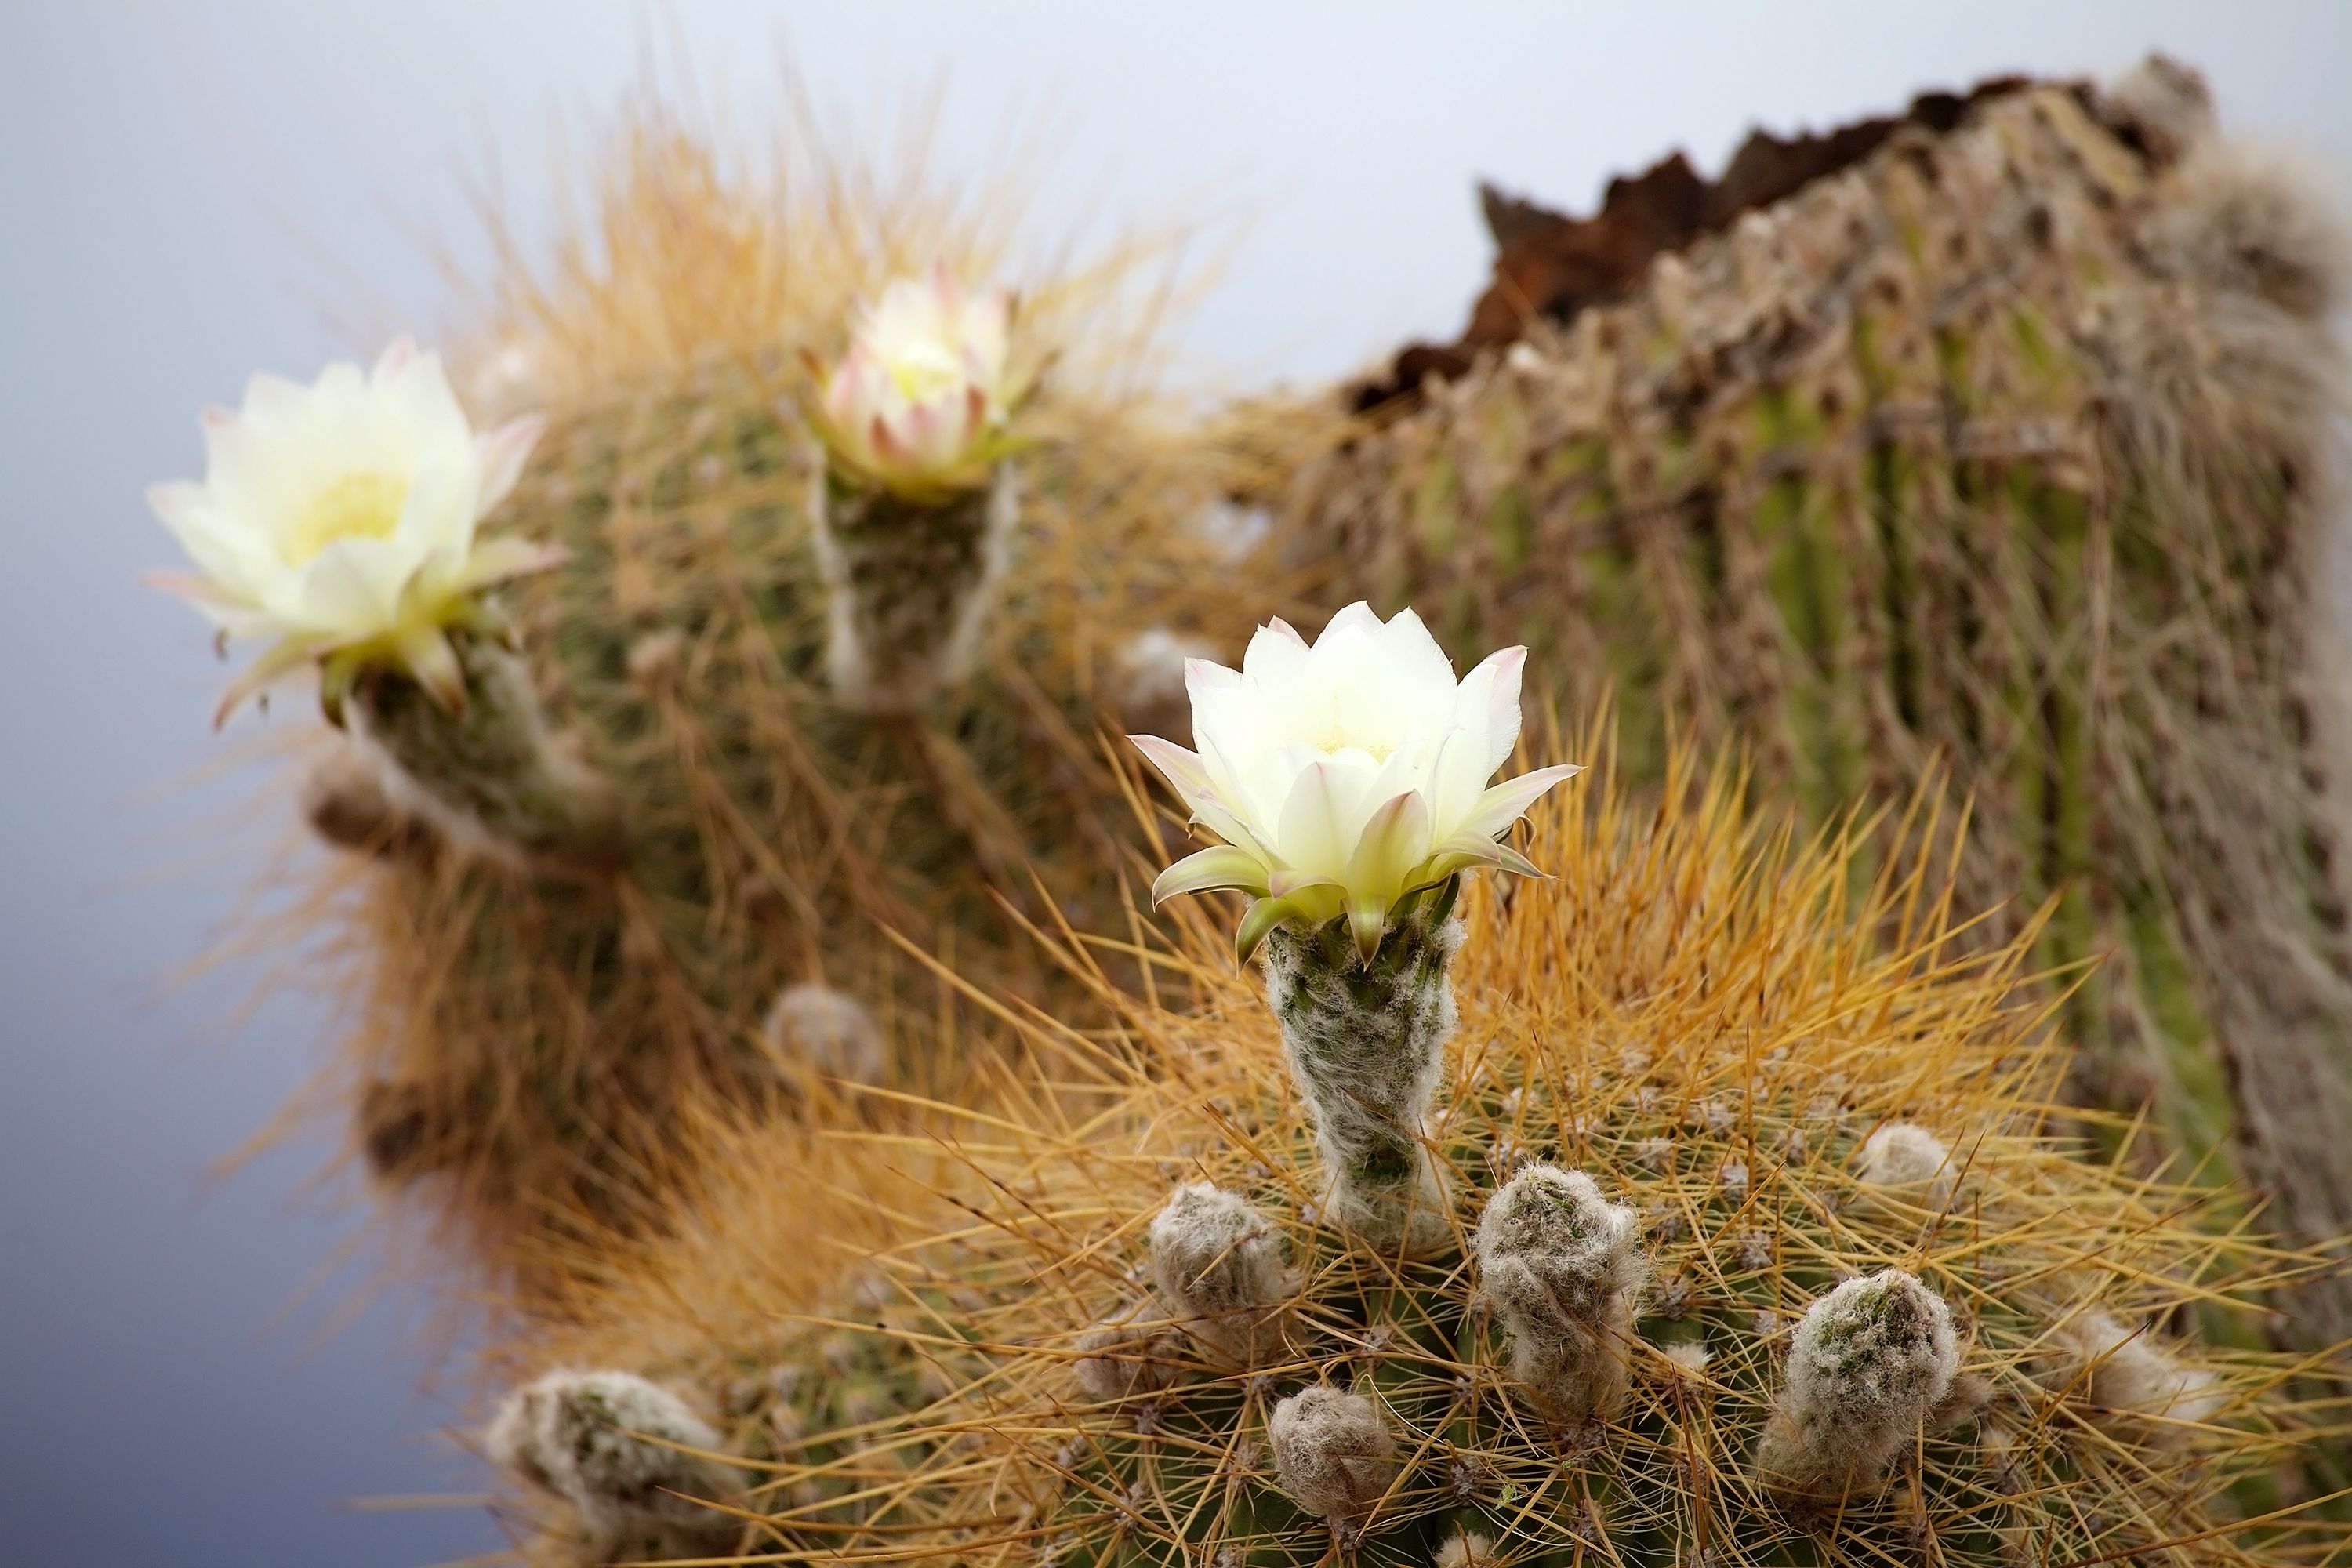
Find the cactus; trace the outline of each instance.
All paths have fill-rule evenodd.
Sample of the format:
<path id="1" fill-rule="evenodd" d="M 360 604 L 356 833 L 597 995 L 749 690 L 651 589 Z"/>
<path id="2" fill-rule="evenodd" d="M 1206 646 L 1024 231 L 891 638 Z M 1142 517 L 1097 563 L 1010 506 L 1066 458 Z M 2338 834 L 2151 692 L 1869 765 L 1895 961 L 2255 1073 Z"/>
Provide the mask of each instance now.
<path id="1" fill-rule="evenodd" d="M 2009 1566 L 2027 1546 L 2053 1563 L 2147 1556 L 2183 1564 L 2297 1561 L 2290 1509 L 2273 1516 L 2273 1468 L 2311 1435 L 2286 1356 L 2177 1343 L 2163 1353 L 2185 1374 L 2167 1432 L 2103 1406 L 2066 1324 L 2171 1315 L 2194 1300 L 2252 1317 L 2269 1280 L 2310 1260 L 2183 1224 L 2189 1191 L 2073 1157 L 2042 1137 L 2063 1056 L 2027 991 L 2035 931 L 1969 957 L 1932 811 L 1890 855 L 1850 833 L 1806 841 L 1749 816 L 1732 775 L 1698 789 L 1676 762 L 1661 812 L 1613 784 L 1573 785 L 1531 817 L 1552 881 L 1465 887 L 1454 978 L 1462 1013 L 1425 1144 L 1446 1176 L 1448 1248 L 1423 1259 L 1377 1250 L 1327 1213 L 1315 1112 L 1294 1086 L 1280 1029 L 1210 917 L 1189 918 L 1161 968 L 1197 992 L 1192 1008 L 1126 998 L 1116 1058 L 1043 1021 L 1025 1033 L 1041 1068 L 1083 1112 L 937 1113 L 959 1160 L 888 1200 L 903 1220 L 866 1243 L 904 1293 L 953 1303 L 898 1333 L 907 1352 L 940 1357 L 955 1384 L 880 1434 L 904 1468 L 837 1504 L 817 1547 L 802 1505 L 759 1505 L 740 1552 L 1024 1563 L 1314 1563 L 1338 1548 L 1363 1563 L 1911 1562 Z M 804 1264 L 803 1222 L 768 1194 L 796 1186 L 804 1155 L 747 1144 L 701 1205 L 716 1234 L 655 1247 L 604 1296 L 595 1345 L 669 1356 L 688 1324 L 705 1366 L 818 1364 L 835 1329 L 712 1304 L 791 1298 Z M 1864 1141 L 1894 1121 L 1967 1131 L 1968 1177 L 1948 1212 L 1906 1205 L 1856 1169 Z M 1240 1345 L 1197 1331 L 1226 1302 L 1276 1299 L 1275 1330 Z M 785 1495 L 822 1468 L 790 1457 L 763 1473 Z M 879 1160 L 904 1142 L 879 1131 L 826 1141 Z M 1215 1299 L 1191 1299 L 1222 1236 Z"/>
<path id="2" fill-rule="evenodd" d="M 1020 270 L 1017 204 L 963 205 L 931 191 L 787 148 L 788 187 L 864 193 L 817 219 L 654 110 L 640 113 L 592 191 L 591 221 L 540 275 L 515 265 L 494 283 L 472 387 L 477 409 L 543 412 L 547 430 L 495 525 L 570 554 L 494 606 L 514 638 L 461 641 L 474 700 L 454 719 L 402 679 L 360 679 L 343 703 L 354 744 L 317 765 L 305 810 L 328 842 L 365 857 L 302 864 L 275 940 L 332 955 L 304 975 L 337 994 L 353 1025 L 334 1078 L 378 1175 L 409 1189 L 457 1257 L 542 1275 L 579 1249 L 547 1225 L 656 1226 L 694 1158 L 682 1131 L 715 1105 L 757 1119 L 795 1103 L 797 1069 L 841 1045 L 856 1058 L 815 1061 L 821 1077 L 947 1094 L 979 1068 L 954 1047 L 973 1023 L 933 959 L 1003 995 L 1074 1005 L 1083 997 L 1031 942 L 1027 923 L 1112 921 L 1138 816 L 1102 740 L 1126 724 L 1127 643 L 1139 626 L 1228 647 L 1249 625 L 1230 587 L 1242 558 L 1185 521 L 1218 492 L 1215 468 L 1169 435 L 1141 392 L 1151 343 L 1124 313 L 1149 245 L 1085 261 L 1080 277 Z M 994 463 L 996 488 L 908 496 L 866 484 L 822 458 L 801 351 L 833 353 L 861 295 L 938 258 L 1025 291 L 1013 357 L 1055 363 L 1055 378 L 1020 410 L 1020 452 Z M 814 984 L 841 994 L 870 1022 L 809 1038 L 771 1000 Z"/>
<path id="3" fill-rule="evenodd" d="M 1288 475 L 1264 487 L 1295 559 L 1332 573 L 1326 602 L 1415 607 L 1446 641 L 1531 645 L 1529 669 L 1573 706 L 1612 689 L 1631 717 L 1626 763 L 1653 779 L 1680 722 L 1751 748 L 1760 799 L 1793 794 L 1820 825 L 1862 796 L 1895 799 L 1947 766 L 1977 803 L 1960 885 L 1996 944 L 2058 900 L 2039 932 L 2041 965 L 2063 973 L 2081 1094 L 2126 1110 L 2151 1100 L 2168 1146 L 2267 1188 L 2289 1233 L 2315 1247 L 2352 1229 L 2352 1069 L 2340 854 L 2343 683 L 2302 677 L 2344 667 L 2320 584 L 2331 580 L 2333 432 L 2347 402 L 2333 310 L 2350 254 L 2322 187 L 2220 142 L 2196 75 L 2158 60 L 2111 89 L 2013 82 L 1793 145 L 1759 137 L 1712 186 L 1677 160 L 1619 187 L 1595 219 L 1559 220 L 1497 198 L 1498 276 L 1461 348 L 1408 353 L 1375 418 L 1331 440 L 1307 428 Z M 2338 1278 L 2296 1296 L 2320 1342 L 2352 1332 L 2352 1290 Z"/>

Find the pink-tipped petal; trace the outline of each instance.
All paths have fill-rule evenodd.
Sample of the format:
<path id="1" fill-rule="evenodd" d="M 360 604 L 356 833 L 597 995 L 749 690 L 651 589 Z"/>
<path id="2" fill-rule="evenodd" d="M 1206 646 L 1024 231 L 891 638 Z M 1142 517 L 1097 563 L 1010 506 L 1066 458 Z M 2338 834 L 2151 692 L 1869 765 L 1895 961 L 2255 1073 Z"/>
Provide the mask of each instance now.
<path id="1" fill-rule="evenodd" d="M 1481 725 L 1488 742 L 1481 784 L 1509 761 L 1520 732 L 1522 722 L 1521 689 L 1528 649 L 1521 646 L 1499 650 L 1484 660 L 1463 679 L 1457 713 L 1458 723 Z"/>
<path id="2" fill-rule="evenodd" d="M 478 512 L 487 514 L 512 490 L 547 424 L 543 416 L 533 415 L 514 419 L 499 426 L 481 441 L 481 472 L 476 503 Z"/>
<path id="3" fill-rule="evenodd" d="M 1198 754 L 1172 742 L 1152 735 L 1134 735 L 1128 737 L 1165 778 L 1181 798 L 1192 805 L 1211 795 L 1213 791 L 1208 772 Z"/>
<path id="4" fill-rule="evenodd" d="M 188 512 L 203 495 L 203 487 L 195 482 L 184 480 L 155 483 L 145 490 L 145 499 L 151 509 L 161 521 L 175 530 L 182 526 Z"/>
<path id="5" fill-rule="evenodd" d="M 217 731 L 245 701 L 278 679 L 317 657 L 318 646 L 297 639 L 289 639 L 262 651 L 233 681 L 223 695 L 213 715 L 213 727 Z"/>
<path id="6" fill-rule="evenodd" d="M 380 355 L 373 370 L 373 378 L 380 383 L 398 374 L 415 359 L 416 351 L 413 337 L 404 333 L 393 338 Z"/>

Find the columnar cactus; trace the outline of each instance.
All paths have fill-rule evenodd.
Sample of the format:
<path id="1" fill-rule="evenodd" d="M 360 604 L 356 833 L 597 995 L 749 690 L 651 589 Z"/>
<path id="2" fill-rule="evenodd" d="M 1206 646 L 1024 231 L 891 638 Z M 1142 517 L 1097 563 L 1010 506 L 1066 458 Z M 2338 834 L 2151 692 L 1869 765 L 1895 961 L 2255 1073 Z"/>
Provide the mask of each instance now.
<path id="1" fill-rule="evenodd" d="M 1575 1562 L 1734 1568 L 1843 1560 L 2012 1568 L 2022 1544 L 2053 1563 L 2162 1556 L 2185 1566 L 2299 1560 L 2272 1477 L 2324 1414 L 2294 1404 L 2292 1358 L 2176 1342 L 2164 1355 L 2200 1381 L 2167 1420 L 2107 1408 L 2086 1364 L 2120 1365 L 2120 1345 L 2077 1350 L 2088 1310 L 2126 1325 L 2200 1307 L 2260 1321 L 2256 1292 L 2309 1260 L 2182 1223 L 2206 1197 L 2042 1140 L 2063 1058 L 2029 993 L 2030 935 L 1979 960 L 1956 957 L 1947 843 L 1921 844 L 1871 879 L 1853 838 L 1804 842 L 1746 816 L 1735 779 L 1699 790 L 1679 767 L 1664 805 L 1576 785 L 1532 813 L 1532 837 L 1555 881 L 1465 884 L 1454 977 L 1463 1019 L 1427 1128 L 1458 1247 L 1423 1259 L 1373 1247 L 1329 1213 L 1317 1124 L 1250 977 L 1231 973 L 1215 924 L 1189 919 L 1163 972 L 1192 977 L 1188 1006 L 1129 1001 L 1116 1059 L 1041 1019 L 1027 1042 L 1085 1117 L 938 1113 L 964 1165 L 887 1190 L 899 1238 L 859 1243 L 937 1310 L 896 1325 L 896 1343 L 953 1372 L 937 1404 L 843 1439 L 887 1445 L 898 1467 L 828 1507 L 768 1506 L 737 1550 L 1011 1563 L 1311 1564 L 1340 1550 L 1364 1563 Z M 741 1365 L 819 1365 L 848 1304 L 801 1330 L 761 1302 L 794 1300 L 805 1231 L 771 1194 L 800 1185 L 805 1154 L 746 1146 L 703 1208 L 717 1234 L 653 1249 L 601 1299 L 596 1346 L 609 1354 L 635 1317 L 647 1364 L 717 1385 Z M 1297 1278 L 1282 1341 L 1244 1362 L 1191 1331 L 1160 1279 L 1171 1191 L 1256 1247 L 1263 1221 Z M 1892 1121 L 1969 1130 L 1968 1179 L 1947 1211 L 1927 1213 L 1864 1179 L 1857 1156 L 1872 1131 Z M 1579 1328 L 1624 1358 L 1571 1397 L 1538 1346 L 1585 1351 Z M 785 1449 L 762 1472 L 778 1496 L 837 1475 L 830 1461 Z M 904 1150 L 889 1132 L 828 1138 L 828 1158 Z"/>
<path id="2" fill-rule="evenodd" d="M 1531 668 L 1571 706 L 1610 692 L 1627 708 L 1626 765 L 1652 778 L 1682 725 L 1747 749 L 1763 789 L 1792 793 L 1818 826 L 1864 797 L 1898 798 L 1947 768 L 1976 803 L 1961 887 L 1998 942 L 2057 900 L 2040 931 L 2042 967 L 2063 974 L 2083 1092 L 2130 1114 L 2144 1104 L 2188 1160 L 2242 1161 L 2289 1232 L 2315 1247 L 2351 1230 L 2352 989 L 2344 981 L 2345 649 L 2325 584 L 2341 578 L 2336 437 L 2347 397 L 2336 311 L 2352 252 L 2325 186 L 2221 142 L 2196 73 L 2157 60 L 2114 89 L 2014 80 L 1921 100 L 1911 113 L 1784 142 L 1760 131 L 1713 183 L 1678 157 L 1616 184 L 1601 212 L 1572 219 L 1496 198 L 1496 276 L 1462 344 L 1402 355 L 1373 422 L 1307 458 L 1267 495 L 1299 563 L 1333 574 L 1332 596 L 1419 609 L 1442 637 L 1529 645 Z M 2352 1333 L 2352 1285 L 2315 1280 L 2297 1302 L 2321 1342 Z"/>
<path id="3" fill-rule="evenodd" d="M 314 662 L 347 731 L 314 766 L 302 807 L 325 839 L 366 858 L 287 858 L 297 882 L 264 941 L 303 946 L 303 981 L 334 992 L 351 1028 L 328 1080 L 347 1097 L 362 1149 L 456 1247 L 499 1268 L 547 1274 L 583 1226 L 657 1225 L 690 1172 L 698 1112 L 832 1114 L 776 1070 L 779 1049 L 829 1078 L 945 1093 L 978 1065 L 951 1047 L 973 1029 L 931 959 L 1001 994 L 1074 1008 L 1084 992 L 1041 956 L 1029 927 L 1118 919 L 1135 812 L 1099 738 L 1128 712 L 1129 641 L 1150 626 L 1181 646 L 1236 648 L 1255 617 L 1233 584 L 1263 577 L 1234 543 L 1186 526 L 1220 491 L 1219 465 L 1172 436 L 1138 379 L 1129 289 L 1142 249 L 1064 273 L 1024 264 L 1013 209 L 818 163 L 794 143 L 781 186 L 733 172 L 655 108 L 619 135 L 580 225 L 541 272 L 509 260 L 457 398 L 429 355 L 336 371 L 312 390 L 257 382 L 247 414 L 212 424 L 215 484 L 160 489 L 155 500 L 210 580 L 175 579 L 230 630 L 279 638 L 236 690 Z M 863 1008 L 872 1031 L 769 1030 L 777 996 L 817 982 Z M 305 399 L 388 411 L 380 436 L 341 450 L 347 421 L 311 441 Z M 811 213 L 788 193 L 855 188 L 875 205 Z M 991 276 L 1032 289 L 1016 322 Z"/>

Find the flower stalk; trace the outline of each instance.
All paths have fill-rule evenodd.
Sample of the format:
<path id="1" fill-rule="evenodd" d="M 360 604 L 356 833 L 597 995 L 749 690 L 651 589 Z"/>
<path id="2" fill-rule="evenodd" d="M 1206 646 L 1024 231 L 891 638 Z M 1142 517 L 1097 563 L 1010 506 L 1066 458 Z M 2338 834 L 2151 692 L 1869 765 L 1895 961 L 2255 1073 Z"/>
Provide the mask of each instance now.
<path id="1" fill-rule="evenodd" d="M 1003 463 L 984 489 L 957 492 L 933 500 L 908 498 L 879 485 L 858 485 L 826 467 L 814 478 L 811 504 L 818 561 L 829 598 L 828 679 L 845 705 L 876 715 L 910 712 L 968 675 L 1006 569 L 1018 515 L 1018 487 L 1014 468 Z"/>
<path id="2" fill-rule="evenodd" d="M 1428 1146 L 1428 1116 L 1443 1077 L 1444 1051 L 1459 1016 L 1447 972 L 1464 930 L 1451 913 L 1459 880 L 1451 879 L 1389 922 L 1370 963 L 1360 960 L 1351 926 L 1344 915 L 1307 930 L 1279 925 L 1267 933 L 1263 949 L 1268 993 L 1295 1080 L 1310 1106 L 1328 1184 L 1321 1204 L 1328 1220 L 1381 1248 L 1421 1258 L 1442 1253 L 1454 1240 L 1448 1185 Z"/>
<path id="3" fill-rule="evenodd" d="M 560 863 L 584 868 L 612 864 L 624 849 L 623 822 L 617 793 L 549 725 L 527 665 L 498 637 L 461 630 L 448 637 L 463 700 L 453 707 L 405 669 L 363 663 L 330 689 L 333 708 L 362 753 L 375 759 L 391 802 L 435 827 L 446 840 L 511 864 Z"/>
<path id="4" fill-rule="evenodd" d="M 1019 444 L 1007 426 L 1028 385 L 1011 360 L 1013 301 L 1000 291 L 972 295 L 942 266 L 922 279 L 898 279 L 858 315 L 845 355 L 834 366 L 811 365 L 817 390 L 806 412 L 824 454 L 813 479 L 810 510 L 820 564 L 830 599 L 829 679 L 845 706 L 874 714 L 908 713 L 967 673 L 1004 572 L 1018 512 L 1017 481 L 1009 458 Z"/>

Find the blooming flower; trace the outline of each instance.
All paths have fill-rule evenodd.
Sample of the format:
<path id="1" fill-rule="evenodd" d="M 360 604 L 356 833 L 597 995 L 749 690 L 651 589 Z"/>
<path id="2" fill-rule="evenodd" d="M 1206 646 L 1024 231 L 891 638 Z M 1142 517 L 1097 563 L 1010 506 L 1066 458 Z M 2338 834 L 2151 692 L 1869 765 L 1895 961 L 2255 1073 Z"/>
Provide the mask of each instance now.
<path id="1" fill-rule="evenodd" d="M 1192 809 L 1194 821 L 1226 841 L 1172 865 L 1154 883 L 1154 902 L 1184 893 L 1238 888 L 1256 896 L 1236 942 L 1244 959 L 1272 927 L 1289 920 L 1316 924 L 1346 912 L 1359 950 L 1369 961 L 1398 901 L 1473 866 L 1539 875 L 1533 864 L 1497 838 L 1548 789 L 1580 770 L 1554 765 L 1487 787 L 1517 744 L 1524 647 L 1494 653 L 1457 684 L 1451 662 L 1410 609 L 1383 624 L 1365 603 L 1340 610 L 1313 646 L 1278 619 L 1255 633 L 1238 672 L 1196 658 L 1186 664 L 1196 752 L 1155 736 L 1131 737 Z"/>
<path id="2" fill-rule="evenodd" d="M 463 707 L 465 679 L 445 628 L 473 612 L 472 595 L 492 584 L 561 562 L 563 552 L 512 540 L 478 540 L 477 523 L 512 489 L 543 422 L 524 417 L 477 437 L 450 388 L 436 354 L 418 354 L 405 338 L 391 344 L 370 371 L 337 362 L 306 387 L 266 374 L 252 377 L 239 411 L 205 413 L 206 479 L 152 486 L 148 501 L 201 570 L 154 574 L 149 581 L 194 603 L 228 637 L 275 639 L 226 695 L 216 722 L 250 694 L 306 661 L 333 661 L 347 671 L 371 659 L 404 667 L 446 708 Z"/>
<path id="3" fill-rule="evenodd" d="M 942 263 L 926 279 L 900 279 L 888 285 L 877 304 L 862 310 L 846 355 L 828 374 L 820 371 L 821 393 L 813 418 L 836 463 L 849 474 L 915 499 L 928 500 L 982 486 L 1005 447 L 1003 428 L 1020 393 L 1008 369 L 1012 300 L 1002 289 L 970 296 Z"/>

